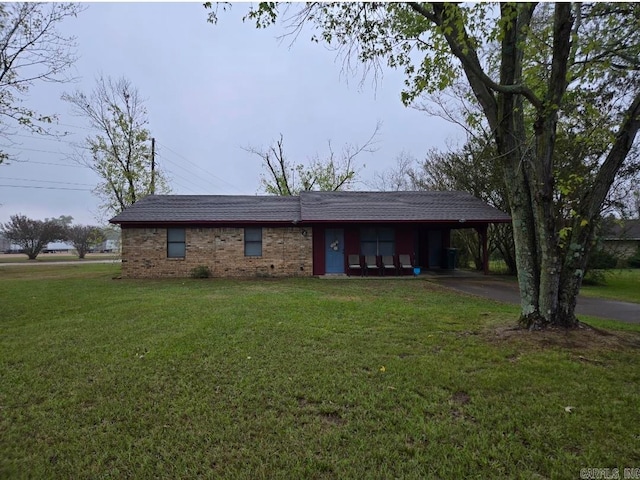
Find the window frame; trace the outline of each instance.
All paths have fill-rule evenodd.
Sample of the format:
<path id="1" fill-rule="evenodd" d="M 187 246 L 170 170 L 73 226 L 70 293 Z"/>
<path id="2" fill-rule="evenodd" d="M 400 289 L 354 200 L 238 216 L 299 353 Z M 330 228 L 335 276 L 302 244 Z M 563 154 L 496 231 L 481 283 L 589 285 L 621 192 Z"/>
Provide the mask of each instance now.
<path id="1" fill-rule="evenodd" d="M 374 255 L 378 256 L 387 255 L 395 255 L 396 245 L 396 232 L 394 227 L 372 227 L 369 226 L 360 228 L 360 255 Z M 375 247 L 375 253 L 372 252 Z"/>
<path id="2" fill-rule="evenodd" d="M 167 228 L 167 258 L 176 259 L 182 259 L 186 258 L 186 229 L 178 227 L 179 228 Z M 179 246 L 180 244 L 182 247 L 179 253 L 183 253 L 180 255 L 176 254 L 176 252 L 172 252 L 172 247 Z M 178 235 L 179 239 L 177 241 L 175 238 L 175 233 L 181 233 L 181 235 Z"/>
<path id="3" fill-rule="evenodd" d="M 396 233 L 394 227 L 381 227 L 377 229 L 378 249 L 377 247 L 378 255 L 384 256 L 391 255 L 391 256 L 395 255 Z"/>
<path id="4" fill-rule="evenodd" d="M 244 227 L 244 256 L 251 258 L 262 257 L 263 249 L 262 251 L 263 241 L 263 227 Z"/>

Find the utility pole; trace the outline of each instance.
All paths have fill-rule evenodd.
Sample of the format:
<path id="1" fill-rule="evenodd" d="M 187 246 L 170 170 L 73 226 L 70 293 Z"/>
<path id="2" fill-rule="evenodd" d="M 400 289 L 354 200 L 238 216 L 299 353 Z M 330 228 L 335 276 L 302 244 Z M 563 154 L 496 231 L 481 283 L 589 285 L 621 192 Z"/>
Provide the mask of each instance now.
<path id="1" fill-rule="evenodd" d="M 150 192 L 152 195 L 155 194 L 155 138 L 151 137 L 151 177 Z"/>

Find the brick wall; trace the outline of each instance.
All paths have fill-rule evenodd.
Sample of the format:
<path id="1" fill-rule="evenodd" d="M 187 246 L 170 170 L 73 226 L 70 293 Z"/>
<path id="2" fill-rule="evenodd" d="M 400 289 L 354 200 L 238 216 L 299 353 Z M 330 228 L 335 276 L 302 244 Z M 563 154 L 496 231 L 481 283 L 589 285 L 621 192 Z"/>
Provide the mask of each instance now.
<path id="1" fill-rule="evenodd" d="M 186 242 L 186 251 L 185 258 L 167 258 L 167 230 L 163 228 L 130 228 L 122 227 L 122 276 L 126 278 L 188 277 L 193 268 L 202 265 L 208 266 L 214 277 L 296 276 L 312 276 L 312 235 L 311 228 L 284 227 L 262 229 L 262 257 L 244 257 L 244 228 L 185 228 Z"/>
<path id="2" fill-rule="evenodd" d="M 620 259 L 626 259 L 634 255 L 640 247 L 640 241 L 636 240 L 604 240 L 602 246 L 604 250 L 612 254 Z"/>

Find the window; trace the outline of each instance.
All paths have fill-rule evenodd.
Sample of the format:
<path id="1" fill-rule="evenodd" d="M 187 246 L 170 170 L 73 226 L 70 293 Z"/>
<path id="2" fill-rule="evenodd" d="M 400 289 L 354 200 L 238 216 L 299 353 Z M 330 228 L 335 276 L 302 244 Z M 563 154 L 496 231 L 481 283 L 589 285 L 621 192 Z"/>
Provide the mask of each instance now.
<path id="1" fill-rule="evenodd" d="M 393 228 L 379 228 L 378 231 L 378 255 L 395 255 L 395 232 Z"/>
<path id="2" fill-rule="evenodd" d="M 245 256 L 262 256 L 262 228 L 245 228 L 244 233 L 244 250 Z"/>
<path id="3" fill-rule="evenodd" d="M 361 255 L 377 255 L 377 232 L 375 228 L 362 228 L 360 233 L 361 251 Z"/>
<path id="4" fill-rule="evenodd" d="M 186 253 L 185 232 L 185 228 L 167 228 L 167 258 L 184 258 Z"/>
<path id="5" fill-rule="evenodd" d="M 393 228 L 383 228 L 367 227 L 361 229 L 360 233 L 361 255 L 395 255 L 395 232 Z"/>

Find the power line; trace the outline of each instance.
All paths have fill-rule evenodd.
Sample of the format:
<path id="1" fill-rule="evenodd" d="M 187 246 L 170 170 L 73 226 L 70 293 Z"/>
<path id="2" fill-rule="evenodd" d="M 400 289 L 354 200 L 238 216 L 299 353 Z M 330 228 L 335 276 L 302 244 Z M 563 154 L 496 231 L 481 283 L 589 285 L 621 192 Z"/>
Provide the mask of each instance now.
<path id="1" fill-rule="evenodd" d="M 64 144 L 63 138 L 68 136 L 77 134 L 77 132 L 67 132 L 60 134 L 36 135 L 31 135 L 19 134 L 15 133 L 11 134 L 11 137 L 18 137 L 25 138 L 31 140 L 36 140 L 58 142 L 63 142 Z M 5 148 L 10 148 L 10 146 L 5 146 Z"/>
<path id="2" fill-rule="evenodd" d="M 2 177 L 4 181 L 5 180 L 11 180 L 26 181 L 44 183 L 49 183 L 62 184 L 69 185 L 88 186 L 92 186 L 91 184 L 81 183 L 68 182 L 54 181 L 43 180 L 31 179 L 22 178 L 10 177 Z"/>
<path id="3" fill-rule="evenodd" d="M 203 168 L 197 164 L 191 161 L 185 157 L 161 142 L 156 142 L 161 146 L 165 148 L 188 163 L 192 165 L 205 173 L 209 175 L 213 178 L 226 184 L 234 189 L 239 192 L 243 192 L 239 188 L 234 185 Z"/>
<path id="4" fill-rule="evenodd" d="M 60 190 L 83 191 L 92 191 L 92 189 L 71 188 L 59 187 L 36 186 L 11 185 L 5 184 L 0 184 L 0 187 L 21 188 L 43 189 L 56 190 Z"/>
<path id="5" fill-rule="evenodd" d="M 175 184 L 183 188 L 192 193 L 197 195 L 198 193 L 187 186 L 183 184 L 182 184 L 174 179 L 171 179 L 171 183 Z"/>
<path id="6" fill-rule="evenodd" d="M 74 128 L 76 128 L 89 131 L 95 131 L 98 129 L 86 127 L 76 125 L 61 123 L 56 123 L 56 125 L 64 126 Z"/>
<path id="7" fill-rule="evenodd" d="M 19 146 L 5 146 L 4 149 L 10 149 L 30 151 L 44 153 L 48 153 L 60 155 L 66 155 L 64 152 L 60 151 L 45 150 Z M 93 150 L 89 147 L 87 147 L 73 143 L 69 142 L 65 142 L 61 140 L 58 140 L 58 143 L 63 143 L 74 148 L 86 150 Z"/>
<path id="8" fill-rule="evenodd" d="M 48 150 L 36 149 L 27 147 L 17 146 L 9 146 L 11 147 L 6 147 L 4 148 L 9 148 L 17 150 L 31 151 L 35 152 L 48 153 L 63 155 L 64 155 L 64 153 L 59 151 L 57 152 Z"/>
<path id="9" fill-rule="evenodd" d="M 27 163 L 47 165 L 51 165 L 61 167 L 85 168 L 90 168 L 83 165 L 77 165 L 60 163 L 46 162 L 42 162 L 30 160 L 11 160 L 11 163 L 4 163 L 0 164 L 0 166 L 8 166 L 12 163 Z"/>
<path id="10" fill-rule="evenodd" d="M 192 185 L 197 188 L 201 189 L 205 188 L 209 188 L 209 185 L 199 176 L 193 172 L 192 172 L 163 155 L 157 154 L 157 156 L 167 161 L 162 165 L 165 170 L 173 175 L 178 177 Z M 183 170 L 181 171 L 187 172 L 193 175 L 198 181 L 202 182 L 202 185 L 206 185 L 205 187 L 199 186 L 195 182 L 184 177 L 178 174 L 167 166 L 168 162 L 169 163 Z"/>
<path id="11" fill-rule="evenodd" d="M 196 185 L 190 180 L 176 173 L 170 169 L 165 165 L 162 168 L 172 175 L 172 177 L 177 177 L 179 178 L 198 189 L 201 188 Z M 185 188 L 195 194 L 198 194 L 194 190 L 184 185 L 180 185 L 184 188 Z"/>

